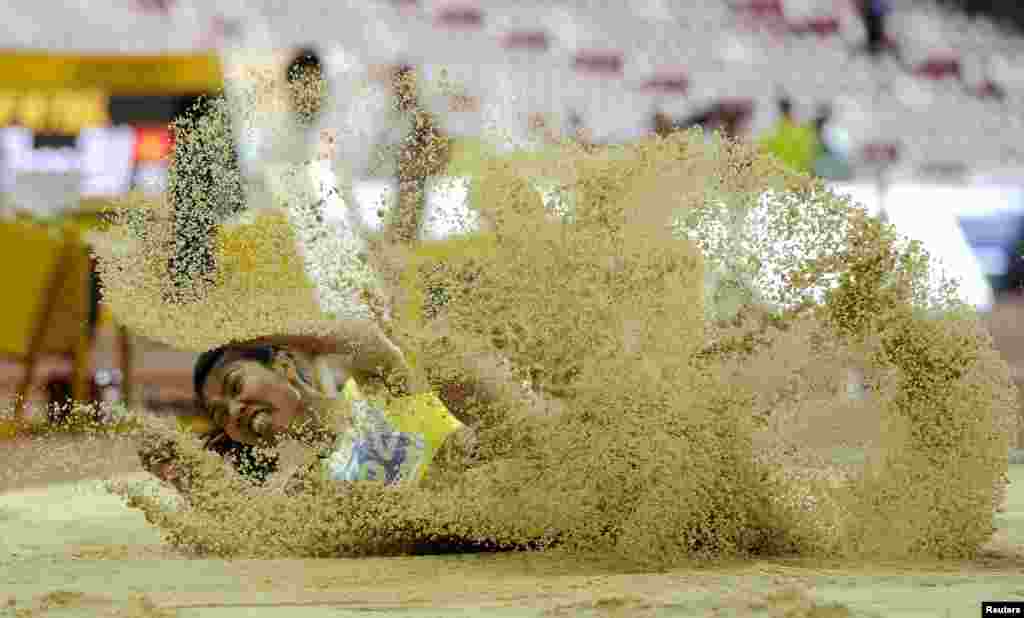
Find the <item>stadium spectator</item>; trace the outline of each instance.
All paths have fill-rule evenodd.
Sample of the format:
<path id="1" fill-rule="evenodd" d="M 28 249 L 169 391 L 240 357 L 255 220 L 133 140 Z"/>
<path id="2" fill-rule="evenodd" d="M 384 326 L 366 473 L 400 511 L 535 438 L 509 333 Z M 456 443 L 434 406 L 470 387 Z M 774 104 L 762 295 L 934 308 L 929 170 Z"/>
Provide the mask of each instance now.
<path id="1" fill-rule="evenodd" d="M 774 129 L 760 140 L 762 146 L 786 165 L 795 171 L 811 174 L 813 171 L 817 141 L 814 128 L 805 124 L 798 123 L 793 112 L 793 102 L 787 97 L 781 97 L 778 102 L 778 110 L 781 117 Z"/>

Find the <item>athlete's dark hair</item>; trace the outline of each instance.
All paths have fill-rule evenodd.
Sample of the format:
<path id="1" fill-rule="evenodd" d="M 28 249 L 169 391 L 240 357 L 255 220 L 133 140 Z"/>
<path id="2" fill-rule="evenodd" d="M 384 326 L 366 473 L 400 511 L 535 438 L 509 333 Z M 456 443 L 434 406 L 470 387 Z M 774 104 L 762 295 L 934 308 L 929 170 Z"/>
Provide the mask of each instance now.
<path id="1" fill-rule="evenodd" d="M 234 351 L 240 359 L 256 361 L 269 366 L 273 358 L 275 348 L 271 346 L 240 346 L 226 345 L 205 352 L 199 355 L 195 363 L 193 373 L 193 383 L 196 402 L 200 407 L 205 409 L 205 402 L 203 394 L 203 388 L 209 373 L 213 370 L 228 351 Z"/>

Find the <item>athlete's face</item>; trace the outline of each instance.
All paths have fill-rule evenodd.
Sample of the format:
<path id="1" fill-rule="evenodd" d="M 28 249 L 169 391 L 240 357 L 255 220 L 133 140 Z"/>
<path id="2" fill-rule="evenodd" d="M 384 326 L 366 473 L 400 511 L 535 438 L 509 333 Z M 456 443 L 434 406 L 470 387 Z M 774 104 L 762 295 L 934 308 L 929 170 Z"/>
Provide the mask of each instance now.
<path id="1" fill-rule="evenodd" d="M 226 434 L 235 441 L 247 444 L 262 444 L 286 432 L 293 423 L 303 415 L 306 408 L 300 391 L 283 376 L 259 362 L 246 359 L 227 359 L 210 372 L 203 389 L 206 406 L 215 424 L 223 429 Z"/>

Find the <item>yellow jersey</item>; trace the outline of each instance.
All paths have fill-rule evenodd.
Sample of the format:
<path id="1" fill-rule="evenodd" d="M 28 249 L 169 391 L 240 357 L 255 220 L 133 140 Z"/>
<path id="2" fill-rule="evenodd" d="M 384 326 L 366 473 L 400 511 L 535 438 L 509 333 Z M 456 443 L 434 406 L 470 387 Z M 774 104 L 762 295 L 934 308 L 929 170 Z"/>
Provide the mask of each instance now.
<path id="1" fill-rule="evenodd" d="M 327 479 L 337 481 L 375 480 L 389 484 L 420 481 L 425 475 L 436 453 L 447 438 L 463 427 L 434 393 L 425 393 L 398 398 L 386 404 L 363 395 L 355 381 L 350 378 L 344 386 L 342 396 L 352 407 L 352 426 L 340 435 L 329 455 L 322 460 L 323 471 Z"/>

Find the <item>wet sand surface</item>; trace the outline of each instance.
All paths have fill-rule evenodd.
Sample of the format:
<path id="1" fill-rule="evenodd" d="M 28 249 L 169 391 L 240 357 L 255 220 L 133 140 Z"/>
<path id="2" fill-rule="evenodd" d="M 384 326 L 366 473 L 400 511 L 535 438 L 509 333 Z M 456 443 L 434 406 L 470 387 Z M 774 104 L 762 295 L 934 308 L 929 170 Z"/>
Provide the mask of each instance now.
<path id="1" fill-rule="evenodd" d="M 238 561 L 191 559 L 162 546 L 158 530 L 104 489 L 101 478 L 156 483 L 139 468 L 126 442 L 94 439 L 85 441 L 67 438 L 44 443 L 33 441 L 3 443 L 0 494 L 0 615 L 22 618 L 40 616 L 240 617 L 285 616 L 301 617 L 384 615 L 407 616 L 888 616 L 976 616 L 982 600 L 1024 600 L 1024 465 L 1010 466 L 1012 483 L 1005 508 L 998 516 L 998 531 L 981 558 L 970 562 L 861 564 L 799 560 L 750 561 L 685 567 L 662 573 L 630 573 L 613 564 L 566 559 L 556 554 L 473 555 L 405 558 Z M 67 465 L 73 451 L 88 451 L 75 468 Z"/>

